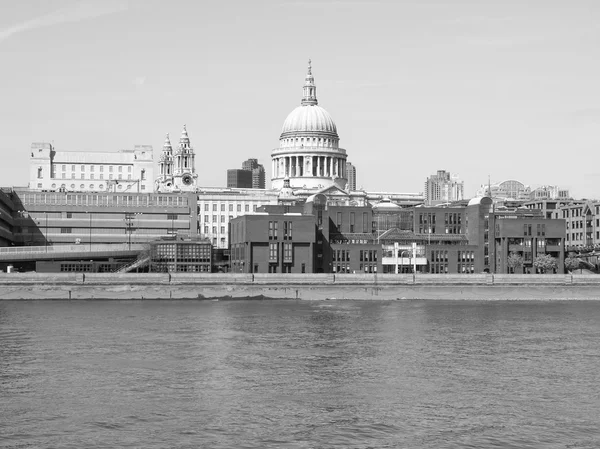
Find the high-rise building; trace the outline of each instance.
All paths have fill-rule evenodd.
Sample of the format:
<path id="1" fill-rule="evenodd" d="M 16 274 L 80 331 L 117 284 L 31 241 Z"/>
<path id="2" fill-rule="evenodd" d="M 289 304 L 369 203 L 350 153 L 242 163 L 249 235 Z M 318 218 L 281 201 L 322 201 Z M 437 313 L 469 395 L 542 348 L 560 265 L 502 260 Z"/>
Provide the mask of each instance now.
<path id="1" fill-rule="evenodd" d="M 242 170 L 251 172 L 251 177 L 252 181 L 250 186 L 247 188 L 265 189 L 265 173 L 264 166 L 258 163 L 258 160 L 254 158 L 250 158 L 242 163 Z M 228 180 L 228 187 L 240 187 L 238 186 L 230 186 Z M 229 180 L 229 174 L 228 177 Z"/>
<path id="2" fill-rule="evenodd" d="M 438 170 L 437 173 L 428 177 L 425 183 L 424 189 L 425 205 L 435 205 L 455 201 L 459 201 L 464 199 L 464 182 L 459 179 L 457 175 L 451 176 L 450 172 L 446 172 L 445 170 Z"/>
<path id="3" fill-rule="evenodd" d="M 263 166 L 259 165 L 258 167 L 253 169 L 252 172 L 252 188 L 261 189 L 265 189 L 266 182 L 265 181 L 265 171 Z"/>
<path id="4" fill-rule="evenodd" d="M 227 169 L 227 188 L 252 188 L 252 171 L 241 169 Z"/>
<path id="5" fill-rule="evenodd" d="M 346 162 L 347 175 L 348 179 L 347 190 L 350 191 L 356 191 L 356 167 L 351 164 L 350 162 Z"/>
<path id="6" fill-rule="evenodd" d="M 254 169 L 259 167 L 258 160 L 253 158 L 249 158 L 251 159 L 248 159 L 242 163 L 242 169 L 245 170 L 251 171 Z"/>

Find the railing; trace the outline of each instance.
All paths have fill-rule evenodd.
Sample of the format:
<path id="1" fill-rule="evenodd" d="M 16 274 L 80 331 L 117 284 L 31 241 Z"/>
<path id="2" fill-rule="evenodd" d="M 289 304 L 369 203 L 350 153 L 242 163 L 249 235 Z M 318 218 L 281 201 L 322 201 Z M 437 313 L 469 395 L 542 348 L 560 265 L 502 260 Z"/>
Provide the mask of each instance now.
<path id="1" fill-rule="evenodd" d="M 122 251 L 138 251 L 147 247 L 147 245 L 141 244 L 132 244 L 130 245 L 126 243 L 120 244 L 92 244 L 92 245 L 81 243 L 82 244 L 62 245 L 36 246 L 0 247 L 0 255 L 7 254 L 23 254 L 46 253 L 56 253 L 83 252 L 99 252 Z"/>

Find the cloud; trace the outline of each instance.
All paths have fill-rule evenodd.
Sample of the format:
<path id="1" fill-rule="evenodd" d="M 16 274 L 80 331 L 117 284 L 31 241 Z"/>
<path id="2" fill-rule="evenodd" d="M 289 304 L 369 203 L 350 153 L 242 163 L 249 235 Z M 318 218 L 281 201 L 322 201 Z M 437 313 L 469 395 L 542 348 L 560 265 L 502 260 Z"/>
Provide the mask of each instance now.
<path id="1" fill-rule="evenodd" d="M 133 84 L 136 86 L 142 86 L 145 84 L 146 78 L 145 76 L 138 76 L 133 80 Z"/>
<path id="2" fill-rule="evenodd" d="M 0 42 L 20 33 L 40 28 L 47 27 L 70 22 L 77 22 L 123 11 L 128 9 L 128 0 L 104 0 L 100 1 L 86 0 L 80 0 L 66 7 L 61 8 L 50 13 L 27 20 L 0 31 Z"/>

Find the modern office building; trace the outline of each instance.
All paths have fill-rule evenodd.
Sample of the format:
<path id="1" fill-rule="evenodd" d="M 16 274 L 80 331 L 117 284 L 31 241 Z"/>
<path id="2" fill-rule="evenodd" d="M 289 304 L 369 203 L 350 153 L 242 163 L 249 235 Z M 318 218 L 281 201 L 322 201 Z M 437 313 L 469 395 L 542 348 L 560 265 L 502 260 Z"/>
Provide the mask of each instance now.
<path id="1" fill-rule="evenodd" d="M 600 201 L 584 200 L 586 201 L 574 201 L 569 204 L 561 206 L 558 211 L 559 217 L 566 221 L 566 244 L 568 249 L 577 251 L 593 249 L 600 249 Z"/>
<path id="2" fill-rule="evenodd" d="M 258 163 L 258 160 L 252 158 L 247 160 L 242 163 L 242 169 L 247 170 L 252 172 L 252 183 L 251 188 L 258 189 L 265 189 L 265 173 L 264 166 Z"/>
<path id="3" fill-rule="evenodd" d="M 147 243 L 160 238 L 181 234 L 189 237 L 198 235 L 196 195 L 192 193 L 169 194 L 151 193 L 94 193 L 44 192 L 15 189 L 10 195 L 15 207 L 13 211 L 13 232 L 15 245 L 34 246 L 113 244 L 128 244 Z"/>
<path id="4" fill-rule="evenodd" d="M 33 190 L 44 191 L 91 192 L 116 192 L 149 193 L 153 191 L 154 171 L 153 148 L 148 145 L 136 145 L 133 150 L 123 150 L 111 152 L 57 151 L 52 144 L 42 142 L 31 144 L 30 163 L 29 188 Z"/>
<path id="5" fill-rule="evenodd" d="M 252 188 L 253 180 L 253 174 L 251 170 L 239 169 L 227 169 L 227 188 Z"/>
<path id="6" fill-rule="evenodd" d="M 315 224 L 313 216 L 296 213 L 275 213 L 257 212 L 232 219 L 231 225 L 230 247 L 231 271 L 241 273 L 313 273 L 313 250 L 315 243 Z"/>
<path id="7" fill-rule="evenodd" d="M 350 191 L 356 191 L 357 187 L 357 180 L 356 167 L 352 164 L 350 162 L 346 162 L 347 175 L 348 179 L 347 190 Z"/>
<path id="8" fill-rule="evenodd" d="M 279 141 L 279 147 L 272 151 L 271 185 L 273 189 L 279 189 L 283 187 L 283 182 L 286 177 L 290 179 L 291 188 L 310 189 L 319 189 L 334 185 L 342 189 L 346 187 L 347 181 L 346 158 L 346 150 L 339 147 L 339 138 L 335 122 L 327 111 L 318 105 L 316 87 L 312 73 L 311 63 L 309 59 L 308 70 L 303 88 L 303 96 L 300 105 L 291 112 L 284 122 Z"/>
<path id="9" fill-rule="evenodd" d="M 175 239 L 152 242 L 150 245 L 149 264 L 149 272 L 171 272 L 210 273 L 212 268 L 212 246 L 210 242 L 206 240 L 192 239 L 183 240 Z"/>
<path id="10" fill-rule="evenodd" d="M 463 200 L 464 198 L 464 181 L 461 181 L 455 174 L 454 176 L 444 170 L 438 170 L 436 174 L 429 176 L 426 181 L 424 187 L 424 196 L 425 204 L 429 206 Z"/>

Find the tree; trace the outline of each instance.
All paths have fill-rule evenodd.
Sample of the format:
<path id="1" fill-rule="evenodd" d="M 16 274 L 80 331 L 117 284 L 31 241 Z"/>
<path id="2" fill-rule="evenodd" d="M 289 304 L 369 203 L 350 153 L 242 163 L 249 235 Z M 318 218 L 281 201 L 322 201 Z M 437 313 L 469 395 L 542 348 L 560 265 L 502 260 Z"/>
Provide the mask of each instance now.
<path id="1" fill-rule="evenodd" d="M 553 257 L 548 254 L 539 254 L 533 262 L 533 266 L 537 269 L 543 273 L 554 270 L 558 268 L 557 260 Z"/>
<path id="2" fill-rule="evenodd" d="M 573 252 L 569 252 L 568 256 L 565 260 L 565 268 L 569 271 L 573 271 L 579 268 L 580 268 L 580 260 L 575 257 L 575 253 Z"/>
<path id="3" fill-rule="evenodd" d="M 520 254 L 515 252 L 511 252 L 508 257 L 507 260 L 507 264 L 510 269 L 512 269 L 513 274 L 514 273 L 516 268 L 522 268 L 524 263 L 523 262 L 523 258 Z"/>

